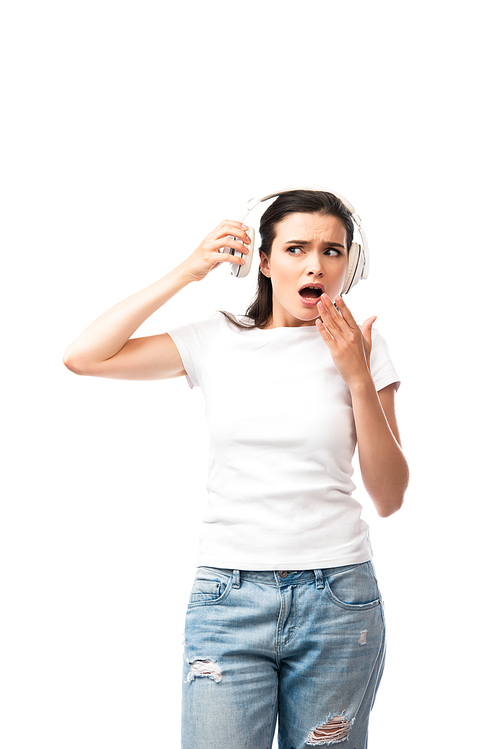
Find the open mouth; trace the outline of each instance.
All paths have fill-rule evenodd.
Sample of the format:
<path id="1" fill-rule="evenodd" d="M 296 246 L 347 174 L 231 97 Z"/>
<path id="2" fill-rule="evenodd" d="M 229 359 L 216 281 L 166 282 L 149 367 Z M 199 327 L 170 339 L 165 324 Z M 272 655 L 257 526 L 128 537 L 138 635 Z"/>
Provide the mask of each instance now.
<path id="1" fill-rule="evenodd" d="M 320 288 L 316 287 L 306 287 L 301 289 L 299 293 L 303 298 L 308 300 L 317 299 L 321 296 L 322 292 Z"/>
<path id="2" fill-rule="evenodd" d="M 304 303 L 308 305 L 315 305 L 324 291 L 324 288 L 320 285 L 316 285 L 312 284 L 314 285 L 305 286 L 300 289 L 299 293 Z"/>

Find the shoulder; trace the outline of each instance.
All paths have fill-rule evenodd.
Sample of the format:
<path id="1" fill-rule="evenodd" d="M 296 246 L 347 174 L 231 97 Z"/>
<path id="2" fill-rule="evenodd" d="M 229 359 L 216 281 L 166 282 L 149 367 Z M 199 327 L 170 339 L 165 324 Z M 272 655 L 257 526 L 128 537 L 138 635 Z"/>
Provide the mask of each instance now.
<path id="1" fill-rule="evenodd" d="M 372 348 L 370 360 L 370 367 L 373 379 L 378 391 L 391 384 L 395 384 L 395 391 L 400 387 L 400 379 L 392 360 L 387 341 L 377 328 L 372 328 Z"/>
<path id="2" fill-rule="evenodd" d="M 201 375 L 207 355 L 213 347 L 214 340 L 216 340 L 221 324 L 220 314 L 216 313 L 207 319 L 188 323 L 168 330 L 167 333 L 173 341 L 181 358 L 188 380 L 190 387 L 199 386 Z"/>
<path id="3" fill-rule="evenodd" d="M 174 340 L 178 338 L 186 340 L 194 340 L 200 337 L 204 338 L 205 336 L 213 333 L 217 330 L 221 323 L 221 317 L 220 313 L 215 313 L 210 318 L 187 323 L 177 326 L 172 329 L 167 330 L 167 332 Z"/>
<path id="4" fill-rule="evenodd" d="M 225 346 L 241 338 L 248 339 L 249 334 L 251 338 L 251 330 L 254 329 L 253 320 L 245 317 L 217 311 L 210 318 L 188 323 L 168 330 L 167 332 L 179 348 L 208 352 L 212 344 L 218 341 L 223 341 Z"/>

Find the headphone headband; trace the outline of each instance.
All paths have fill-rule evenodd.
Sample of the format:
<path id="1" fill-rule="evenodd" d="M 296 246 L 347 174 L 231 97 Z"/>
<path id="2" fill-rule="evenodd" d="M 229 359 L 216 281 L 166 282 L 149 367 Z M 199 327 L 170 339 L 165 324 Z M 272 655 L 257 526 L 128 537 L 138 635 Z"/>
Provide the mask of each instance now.
<path id="1" fill-rule="evenodd" d="M 358 224 L 362 221 L 357 215 L 355 210 L 351 203 L 339 193 L 330 189 L 318 186 L 301 186 L 299 187 L 289 187 L 272 193 L 259 198 L 251 198 L 247 203 L 247 214 L 258 204 L 274 197 L 277 197 L 284 193 L 298 190 L 326 192 L 332 194 L 336 197 L 341 200 L 357 224 Z"/>

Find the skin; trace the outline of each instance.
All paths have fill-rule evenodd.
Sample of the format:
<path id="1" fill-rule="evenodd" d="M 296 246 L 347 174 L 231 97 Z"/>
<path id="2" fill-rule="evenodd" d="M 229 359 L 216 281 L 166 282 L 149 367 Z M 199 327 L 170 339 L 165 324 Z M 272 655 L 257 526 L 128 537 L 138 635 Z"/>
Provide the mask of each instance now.
<path id="1" fill-rule="evenodd" d="M 294 214 L 281 222 L 269 257 L 261 255 L 261 269 L 271 280 L 273 287 L 273 314 L 268 327 L 316 325 L 340 374 L 350 389 L 357 434 L 360 466 L 364 484 L 380 516 L 388 516 L 400 508 L 408 481 L 408 468 L 401 449 L 394 404 L 395 387 L 390 385 L 377 393 L 370 372 L 371 330 L 375 317 L 369 318 L 360 329 L 340 296 L 347 266 L 347 258 L 345 230 L 337 219 L 316 214 Z M 138 380 L 166 379 L 186 375 L 183 364 L 174 342 L 168 334 L 131 338 L 141 324 L 184 287 L 193 282 L 202 280 L 215 268 L 223 262 L 245 264 L 245 259 L 221 253 L 222 247 L 231 246 L 246 255 L 249 242 L 246 226 L 240 222 L 224 220 L 206 237 L 193 253 L 172 271 L 151 285 L 115 305 L 97 319 L 68 347 L 63 360 L 67 368 L 79 375 Z M 321 283 L 326 288 L 319 304 L 307 307 L 301 303 L 298 290 L 305 283 Z M 337 303 L 336 311 L 332 299 Z"/>

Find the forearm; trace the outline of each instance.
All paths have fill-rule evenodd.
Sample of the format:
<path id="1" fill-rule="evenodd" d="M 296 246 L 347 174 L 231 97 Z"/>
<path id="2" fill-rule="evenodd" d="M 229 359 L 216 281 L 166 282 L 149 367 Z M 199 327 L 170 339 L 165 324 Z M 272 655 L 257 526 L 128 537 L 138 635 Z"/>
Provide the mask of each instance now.
<path id="1" fill-rule="evenodd" d="M 122 301 L 116 304 L 99 317 L 72 342 L 65 353 L 65 362 L 73 361 L 84 362 L 98 362 L 107 360 L 119 352 L 141 324 L 185 286 L 193 280 L 189 275 L 184 264 L 182 264 L 156 282 Z"/>
<path id="2" fill-rule="evenodd" d="M 365 378 L 363 382 L 351 388 L 351 394 L 358 444 L 359 463 L 364 485 L 375 505 L 378 513 L 384 517 L 396 512 L 401 507 L 409 478 L 408 466 L 398 440 L 397 427 L 394 433 L 386 417 L 373 382 L 370 378 Z"/>

